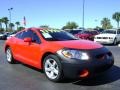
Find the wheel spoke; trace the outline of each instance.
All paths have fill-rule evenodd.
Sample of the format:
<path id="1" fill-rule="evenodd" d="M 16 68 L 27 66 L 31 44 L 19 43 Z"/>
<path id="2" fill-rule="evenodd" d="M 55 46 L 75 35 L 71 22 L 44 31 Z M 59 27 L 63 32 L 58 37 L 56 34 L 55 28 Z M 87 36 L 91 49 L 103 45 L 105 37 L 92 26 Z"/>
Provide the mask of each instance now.
<path id="1" fill-rule="evenodd" d="M 58 70 L 56 69 L 54 69 L 54 72 L 57 76 L 58 74 Z"/>
<path id="2" fill-rule="evenodd" d="M 56 63 L 57 62 L 53 61 L 52 65 L 55 67 Z"/>
<path id="3" fill-rule="evenodd" d="M 46 64 L 50 66 L 52 65 L 49 59 L 48 61 L 47 59 Z"/>
<path id="4" fill-rule="evenodd" d="M 46 72 L 50 72 L 52 70 L 48 67 L 45 68 Z"/>
<path id="5" fill-rule="evenodd" d="M 53 78 L 54 76 L 54 72 L 52 70 L 49 74 L 49 77 Z"/>

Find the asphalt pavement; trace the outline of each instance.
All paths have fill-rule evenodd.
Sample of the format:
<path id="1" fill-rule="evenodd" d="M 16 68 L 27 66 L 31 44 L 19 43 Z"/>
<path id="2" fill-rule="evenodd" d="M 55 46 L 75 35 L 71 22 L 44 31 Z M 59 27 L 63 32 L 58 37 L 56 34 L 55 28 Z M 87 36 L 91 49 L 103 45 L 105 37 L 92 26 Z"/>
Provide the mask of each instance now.
<path id="1" fill-rule="evenodd" d="M 67 79 L 60 83 L 55 83 L 50 81 L 45 77 L 44 73 L 36 69 L 30 67 L 26 65 L 20 63 L 14 64 L 10 64 L 6 62 L 6 60 L 4 52 L 4 41 L 0 40 L 0 90 L 120 90 L 120 47 L 116 46 L 104 46 L 107 47 L 113 54 L 115 59 L 115 63 L 114 66 L 104 73 L 94 78 L 87 80 L 81 81 L 83 80 L 71 80 Z"/>

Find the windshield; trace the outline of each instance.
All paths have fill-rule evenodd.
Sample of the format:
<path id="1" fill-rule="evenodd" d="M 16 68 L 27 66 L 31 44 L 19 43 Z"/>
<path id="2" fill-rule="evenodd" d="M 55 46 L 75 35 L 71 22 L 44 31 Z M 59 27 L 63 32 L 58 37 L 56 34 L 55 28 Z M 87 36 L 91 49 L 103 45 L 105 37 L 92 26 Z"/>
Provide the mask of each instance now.
<path id="1" fill-rule="evenodd" d="M 110 34 L 116 34 L 116 30 L 106 30 L 101 33 Z"/>
<path id="2" fill-rule="evenodd" d="M 78 40 L 76 37 L 69 33 L 65 31 L 61 30 L 39 30 L 40 34 L 41 33 L 45 40 L 50 41 L 60 41 L 73 40 Z"/>
<path id="3" fill-rule="evenodd" d="M 71 30 L 69 33 L 73 34 L 77 34 L 81 32 L 81 30 Z"/>

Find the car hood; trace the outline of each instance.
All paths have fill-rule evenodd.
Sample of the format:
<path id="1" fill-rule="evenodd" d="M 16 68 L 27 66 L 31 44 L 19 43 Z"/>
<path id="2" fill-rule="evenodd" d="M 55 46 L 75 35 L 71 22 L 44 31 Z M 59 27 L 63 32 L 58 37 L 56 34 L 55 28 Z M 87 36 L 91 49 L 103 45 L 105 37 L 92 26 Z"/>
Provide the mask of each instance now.
<path id="1" fill-rule="evenodd" d="M 52 42 L 52 44 L 56 44 L 57 47 L 58 45 L 64 47 L 62 48 L 66 48 L 79 49 L 94 49 L 103 47 L 103 46 L 97 43 L 91 41 L 85 40 L 72 40 L 68 41 L 58 41 Z"/>
<path id="2" fill-rule="evenodd" d="M 117 35 L 115 34 L 100 34 L 98 35 L 94 36 L 96 37 L 115 37 Z"/>

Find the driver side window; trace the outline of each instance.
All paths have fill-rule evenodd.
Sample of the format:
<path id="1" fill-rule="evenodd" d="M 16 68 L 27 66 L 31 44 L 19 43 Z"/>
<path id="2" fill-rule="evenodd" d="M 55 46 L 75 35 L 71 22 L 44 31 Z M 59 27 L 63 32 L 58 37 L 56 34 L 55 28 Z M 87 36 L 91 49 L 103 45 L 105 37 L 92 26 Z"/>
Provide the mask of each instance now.
<path id="1" fill-rule="evenodd" d="M 40 39 L 36 33 L 34 31 L 32 34 L 32 40 L 36 43 L 40 44 Z"/>
<path id="2" fill-rule="evenodd" d="M 23 38 L 29 37 L 33 39 L 31 40 L 35 43 L 41 44 L 40 43 L 40 39 L 36 33 L 34 31 L 30 30 L 26 30 L 26 31 L 21 32 L 16 35 L 16 37 L 20 39 L 25 39 Z"/>

